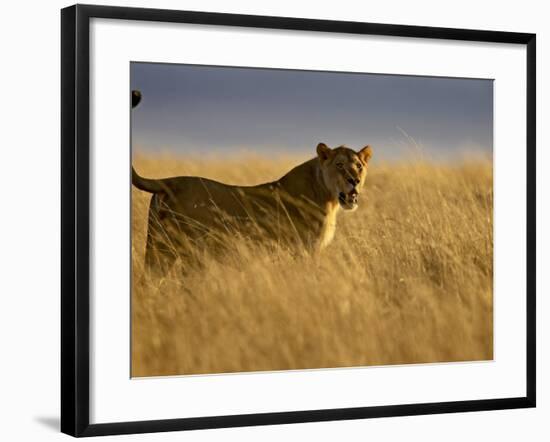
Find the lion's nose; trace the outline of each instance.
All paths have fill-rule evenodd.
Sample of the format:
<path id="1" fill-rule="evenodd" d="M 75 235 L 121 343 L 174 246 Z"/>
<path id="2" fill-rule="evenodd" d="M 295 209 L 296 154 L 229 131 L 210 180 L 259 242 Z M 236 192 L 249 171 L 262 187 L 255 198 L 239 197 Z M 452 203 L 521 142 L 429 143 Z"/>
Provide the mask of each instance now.
<path id="1" fill-rule="evenodd" d="M 347 179 L 348 183 L 349 183 L 354 186 L 357 186 L 355 185 L 359 184 L 359 179 L 355 179 L 350 177 L 350 178 Z"/>

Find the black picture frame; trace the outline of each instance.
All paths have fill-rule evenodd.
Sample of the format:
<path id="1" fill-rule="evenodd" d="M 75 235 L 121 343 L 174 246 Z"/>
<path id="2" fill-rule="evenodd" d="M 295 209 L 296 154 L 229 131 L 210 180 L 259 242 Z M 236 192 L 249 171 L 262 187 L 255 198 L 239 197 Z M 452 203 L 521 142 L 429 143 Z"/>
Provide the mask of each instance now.
<path id="1" fill-rule="evenodd" d="M 536 148 L 536 34 L 337 21 L 295 18 L 87 5 L 76 5 L 61 10 L 61 431 L 73 436 L 90 436 L 277 424 L 475 411 L 535 407 L 536 401 L 536 291 L 536 181 L 535 172 Z M 525 45 L 527 54 L 527 134 L 527 220 L 526 337 L 526 391 L 524 396 L 507 398 L 365 407 L 186 418 L 176 419 L 90 424 L 90 375 L 89 371 L 90 353 L 90 257 L 90 163 L 89 140 L 90 129 L 89 112 L 90 22 L 92 18 L 150 21 L 320 32 L 507 43 Z"/>

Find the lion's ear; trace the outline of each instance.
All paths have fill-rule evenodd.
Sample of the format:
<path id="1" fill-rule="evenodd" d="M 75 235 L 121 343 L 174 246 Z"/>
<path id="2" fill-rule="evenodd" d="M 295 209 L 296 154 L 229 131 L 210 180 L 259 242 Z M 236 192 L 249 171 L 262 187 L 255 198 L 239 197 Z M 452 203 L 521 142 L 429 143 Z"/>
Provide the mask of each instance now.
<path id="1" fill-rule="evenodd" d="M 363 161 L 366 163 L 369 161 L 372 156 L 373 152 L 372 147 L 369 145 L 367 145 L 358 152 L 358 154 L 362 161 Z"/>
<path id="2" fill-rule="evenodd" d="M 331 150 L 327 145 L 323 143 L 319 143 L 316 148 L 317 154 L 321 161 L 322 162 L 323 162 L 330 158 Z"/>

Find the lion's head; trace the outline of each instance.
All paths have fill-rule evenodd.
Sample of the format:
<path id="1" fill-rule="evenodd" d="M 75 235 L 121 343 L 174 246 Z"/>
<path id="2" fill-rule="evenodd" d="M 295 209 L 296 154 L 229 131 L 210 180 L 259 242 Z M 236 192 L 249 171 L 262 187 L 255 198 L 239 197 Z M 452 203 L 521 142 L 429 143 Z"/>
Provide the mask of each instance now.
<path id="1" fill-rule="evenodd" d="M 372 147 L 366 146 L 356 153 L 353 149 L 342 146 L 332 149 L 323 143 L 319 143 L 317 147 L 317 152 L 321 168 L 322 176 L 325 185 L 334 198 L 338 200 L 341 207 L 346 210 L 355 210 L 358 205 L 358 198 L 364 184 L 367 173 L 368 163 L 372 155 Z"/>

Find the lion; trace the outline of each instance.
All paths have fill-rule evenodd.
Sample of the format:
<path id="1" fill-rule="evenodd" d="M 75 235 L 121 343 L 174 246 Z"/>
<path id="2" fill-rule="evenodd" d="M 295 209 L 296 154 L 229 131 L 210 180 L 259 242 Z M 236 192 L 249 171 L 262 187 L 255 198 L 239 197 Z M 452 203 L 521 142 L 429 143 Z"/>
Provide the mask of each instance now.
<path id="1" fill-rule="evenodd" d="M 132 183 L 136 188 L 152 194 L 150 202 L 145 258 L 147 270 L 165 273 L 177 259 L 192 261 L 200 250 L 207 248 L 209 252 L 229 246 L 226 238 L 236 236 L 266 241 L 282 246 L 315 252 L 326 248 L 334 236 L 337 215 L 340 209 L 351 212 L 357 209 L 360 195 L 366 179 L 369 160 L 372 156 L 372 148 L 368 145 L 357 151 L 344 146 L 330 148 L 324 143 L 319 143 L 316 148 L 317 156 L 295 167 L 278 180 L 257 185 L 241 186 L 226 184 L 202 177 L 183 176 L 160 179 L 152 179 L 141 177 L 132 166 Z"/>

